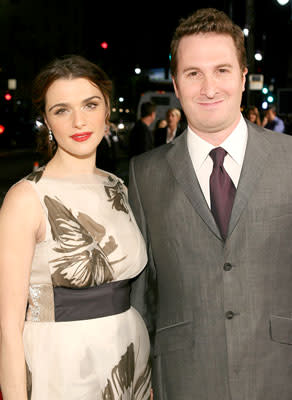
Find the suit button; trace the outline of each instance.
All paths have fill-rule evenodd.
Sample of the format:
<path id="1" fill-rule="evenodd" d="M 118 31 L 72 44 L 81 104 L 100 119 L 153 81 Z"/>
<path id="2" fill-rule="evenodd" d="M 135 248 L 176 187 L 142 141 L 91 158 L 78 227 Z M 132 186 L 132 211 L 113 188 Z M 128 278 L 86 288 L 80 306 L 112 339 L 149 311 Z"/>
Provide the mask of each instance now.
<path id="1" fill-rule="evenodd" d="M 229 263 L 225 263 L 223 267 L 224 271 L 230 271 L 232 269 L 232 265 Z"/>
<path id="2" fill-rule="evenodd" d="M 225 314 L 226 318 L 228 319 L 232 319 L 234 317 L 234 313 L 231 311 L 227 311 Z"/>

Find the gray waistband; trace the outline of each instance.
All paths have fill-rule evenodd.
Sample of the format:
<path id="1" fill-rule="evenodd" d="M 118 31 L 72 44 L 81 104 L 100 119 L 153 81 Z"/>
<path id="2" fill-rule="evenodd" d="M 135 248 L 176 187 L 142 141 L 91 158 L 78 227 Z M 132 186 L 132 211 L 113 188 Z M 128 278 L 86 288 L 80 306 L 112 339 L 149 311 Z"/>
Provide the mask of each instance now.
<path id="1" fill-rule="evenodd" d="M 55 318 L 55 322 L 67 321 L 71 321 L 91 319 L 113 315 L 127 311 L 130 307 L 130 287 L 129 280 L 120 280 L 122 281 L 109 282 L 95 287 L 83 289 L 77 289 L 58 287 L 54 288 Z"/>

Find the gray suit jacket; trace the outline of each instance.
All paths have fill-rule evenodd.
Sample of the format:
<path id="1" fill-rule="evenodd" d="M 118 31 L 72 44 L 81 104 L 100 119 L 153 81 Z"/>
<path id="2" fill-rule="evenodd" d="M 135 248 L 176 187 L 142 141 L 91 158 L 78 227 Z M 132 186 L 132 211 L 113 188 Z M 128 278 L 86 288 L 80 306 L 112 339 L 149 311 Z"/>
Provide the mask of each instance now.
<path id="1" fill-rule="evenodd" d="M 202 193 L 189 156 L 185 133 L 173 142 L 133 159 L 131 163 L 129 193 L 130 203 L 148 246 L 149 265 L 134 283 L 132 294 L 133 303 L 145 319 L 150 332 L 154 334 L 153 361 L 154 400 L 292 400 L 292 139 L 288 136 L 270 132 L 248 123 L 248 142 L 243 166 L 231 217 L 228 238 L 224 243 Z"/>

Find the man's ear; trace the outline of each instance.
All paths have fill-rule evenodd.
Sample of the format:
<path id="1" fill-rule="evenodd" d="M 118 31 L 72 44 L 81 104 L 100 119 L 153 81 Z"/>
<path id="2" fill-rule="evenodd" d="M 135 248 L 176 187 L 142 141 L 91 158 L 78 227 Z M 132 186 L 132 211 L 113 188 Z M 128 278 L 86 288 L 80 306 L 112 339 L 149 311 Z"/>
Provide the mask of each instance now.
<path id="1" fill-rule="evenodd" d="M 175 93 L 176 96 L 179 100 L 178 91 L 177 84 L 174 76 L 172 76 L 172 80 Z"/>
<path id="2" fill-rule="evenodd" d="M 243 79 L 242 84 L 242 92 L 246 91 L 245 90 L 246 78 L 247 72 L 248 74 L 248 70 L 245 66 L 245 70 L 244 68 L 242 78 Z"/>

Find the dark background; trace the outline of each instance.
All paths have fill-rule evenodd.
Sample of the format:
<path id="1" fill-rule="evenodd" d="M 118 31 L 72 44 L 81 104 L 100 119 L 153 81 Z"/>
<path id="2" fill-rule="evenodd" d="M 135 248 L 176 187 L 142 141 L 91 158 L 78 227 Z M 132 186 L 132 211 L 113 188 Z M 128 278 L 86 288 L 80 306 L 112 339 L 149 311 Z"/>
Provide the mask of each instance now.
<path id="1" fill-rule="evenodd" d="M 112 113 L 112 122 L 127 122 L 129 128 L 137 116 L 137 104 L 142 92 L 149 90 L 172 90 L 171 83 L 153 83 L 149 81 L 149 69 L 160 68 L 167 75 L 169 67 L 169 49 L 172 36 L 181 18 L 185 18 L 198 9 L 204 7 L 214 7 L 224 11 L 242 28 L 249 24 L 251 32 L 246 41 L 248 53 L 249 73 L 263 73 L 265 83 L 274 97 L 274 104 L 279 105 L 278 88 L 292 88 L 292 18 L 291 3 L 282 7 L 274 0 L 225 0 L 182 2 L 154 2 L 121 3 L 73 0 L 0 0 L 0 204 L 8 188 L 15 182 L 27 174 L 42 161 L 35 147 L 36 135 L 35 119 L 31 106 L 31 82 L 42 66 L 56 57 L 66 54 L 80 54 L 103 67 L 113 81 L 114 88 L 112 102 L 117 111 Z M 127 182 L 128 166 L 127 141 L 128 128 L 118 132 L 116 173 Z M 266 98 L 261 91 L 250 91 L 248 85 L 243 97 L 243 107 L 253 103 L 261 109 L 262 101 Z M 292 133 L 292 89 L 287 92 L 287 113 L 281 117 L 286 121 L 287 133 Z M 17 80 L 17 89 L 8 91 L 12 97 L 8 102 L 3 96 L 8 93 L 7 80 L 12 78 Z M 263 53 L 263 61 L 256 62 L 253 56 L 256 49 Z M 125 97 L 122 114 L 119 110 L 119 96 Z M 105 40 L 109 47 L 104 51 L 99 45 Z M 135 75 L 134 70 L 138 65 L 142 71 L 141 75 Z M 1 135 L 1 126 L 6 129 Z M 125 114 L 127 108 L 129 113 Z"/>
<path id="2" fill-rule="evenodd" d="M 81 54 L 104 67 L 112 79 L 120 86 L 133 74 L 134 67 L 138 65 L 142 68 L 169 67 L 169 47 L 172 35 L 180 19 L 189 15 L 199 8 L 209 6 L 219 8 L 231 16 L 235 22 L 243 28 L 247 22 L 247 1 L 230 0 L 196 1 L 187 6 L 184 2 L 169 3 L 165 2 L 155 2 L 120 3 L 72 0 L 0 0 L 0 61 L 2 88 L 6 78 L 17 78 L 19 90 L 28 95 L 30 82 L 42 66 L 56 56 L 71 53 Z M 256 49 L 264 51 L 264 60 L 256 65 L 256 70 L 264 73 L 268 84 L 270 79 L 274 79 L 277 86 L 286 87 L 291 83 L 292 76 L 291 15 L 291 5 L 281 7 L 276 0 L 255 1 L 249 2 L 253 7 L 251 12 L 255 21 L 253 36 Z M 108 42 L 108 49 L 104 50 L 99 46 L 102 41 Z"/>
<path id="3" fill-rule="evenodd" d="M 292 88 L 292 17 L 291 3 L 281 7 L 276 0 L 223 0 L 184 2 L 151 2 L 123 3 L 71 0 L 0 0 L 0 124 L 4 123 L 15 132 L 19 121 L 26 123 L 32 114 L 30 103 L 31 82 L 42 66 L 54 58 L 66 54 L 80 54 L 103 67 L 114 83 L 113 105 L 117 104 L 118 97 L 122 95 L 125 99 L 124 106 L 130 109 L 133 120 L 136 115 L 137 102 L 142 92 L 151 88 L 147 73 L 151 68 L 164 68 L 166 75 L 169 67 L 169 48 L 172 35 L 181 18 L 185 18 L 200 7 L 215 7 L 226 12 L 242 28 L 250 24 L 251 32 L 247 43 L 249 58 L 249 72 L 264 74 L 265 84 L 271 87 L 276 105 L 278 88 Z M 260 107 L 263 97 L 262 92 L 252 92 L 250 98 L 244 93 L 243 106 L 251 102 Z M 17 79 L 17 89 L 10 92 L 14 98 L 9 102 L 3 99 L 7 90 L 7 81 L 10 77 Z M 258 48 L 263 54 L 263 61 L 259 62 L 254 61 L 253 54 Z M 135 75 L 134 70 L 138 66 L 143 70 L 141 75 Z M 105 51 L 100 45 L 104 40 L 109 44 Z M 161 83 L 160 89 L 165 89 Z M 13 108 L 13 118 L 10 112 Z"/>

